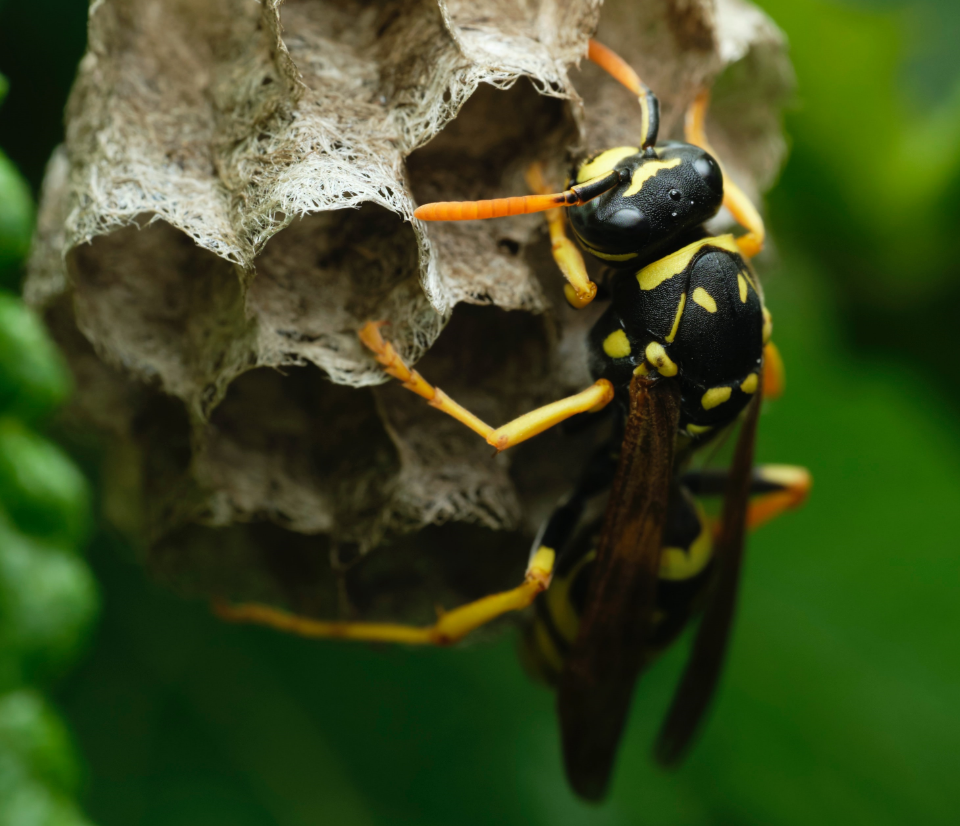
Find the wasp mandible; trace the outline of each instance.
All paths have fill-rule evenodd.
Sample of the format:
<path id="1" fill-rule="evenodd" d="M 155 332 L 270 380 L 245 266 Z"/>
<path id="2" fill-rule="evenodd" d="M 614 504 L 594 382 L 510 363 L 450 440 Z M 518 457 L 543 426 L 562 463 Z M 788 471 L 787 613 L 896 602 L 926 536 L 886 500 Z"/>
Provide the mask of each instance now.
<path id="1" fill-rule="evenodd" d="M 256 604 L 217 607 L 228 619 L 262 623 L 301 635 L 421 644 L 450 644 L 502 614 L 536 605 L 525 635 L 527 656 L 539 673 L 555 685 L 567 773 L 574 789 L 589 800 L 605 795 L 636 679 L 648 664 L 677 637 L 693 616 L 702 615 L 690 658 L 659 735 L 655 754 L 666 765 L 676 764 L 688 748 L 718 683 L 733 618 L 746 531 L 805 501 L 811 483 L 808 472 L 796 466 L 753 466 L 753 448 L 762 397 L 779 395 L 783 382 L 782 362 L 771 340 L 772 324 L 759 281 L 748 262 L 764 245 L 764 224 L 753 204 L 725 173 L 706 139 L 703 125 L 709 96 L 700 94 L 687 114 L 685 142 L 658 142 L 659 102 L 628 64 L 607 48 L 591 40 L 587 57 L 636 94 L 643 124 L 637 145 L 612 148 L 591 155 L 575 167 L 566 190 L 550 193 L 537 166 L 527 174 L 533 195 L 482 201 L 431 203 L 417 209 L 414 217 L 425 221 L 486 219 L 545 211 L 553 256 L 567 281 L 564 292 L 572 307 L 583 308 L 598 295 L 577 245 L 566 234 L 566 218 L 579 246 L 610 267 L 610 303 L 586 341 L 594 384 L 578 394 L 549 404 L 494 429 L 409 368 L 382 334 L 380 322 L 366 323 L 359 336 L 386 371 L 435 407 L 460 421 L 501 452 L 573 416 L 614 405 L 618 427 L 585 467 L 573 491 L 548 518 L 533 546 L 523 583 L 510 591 L 494 594 L 445 613 L 432 626 L 315 621 Z M 726 471 L 689 470 L 691 456 L 741 421 L 732 464 Z M 747 233 L 711 236 L 703 226 L 724 205 Z M 591 499 L 607 496 L 603 519 L 583 525 Z M 723 496 L 720 520 L 710 521 L 699 499 Z"/>

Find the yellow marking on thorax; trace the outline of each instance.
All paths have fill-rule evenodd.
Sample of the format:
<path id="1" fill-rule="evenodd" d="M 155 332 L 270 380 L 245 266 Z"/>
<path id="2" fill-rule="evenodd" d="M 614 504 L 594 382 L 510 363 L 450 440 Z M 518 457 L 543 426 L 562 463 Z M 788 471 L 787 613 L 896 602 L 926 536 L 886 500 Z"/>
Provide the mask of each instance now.
<path id="1" fill-rule="evenodd" d="M 710 313 L 716 313 L 717 309 L 717 304 L 713 297 L 702 287 L 697 287 L 694 291 L 692 297 L 694 302 Z"/>
<path id="2" fill-rule="evenodd" d="M 708 410 L 714 408 L 730 399 L 732 391 L 731 387 L 716 387 L 708 390 L 704 393 L 701 402 L 703 409 Z"/>
<path id="3" fill-rule="evenodd" d="M 738 283 L 739 293 L 740 299 L 742 303 L 746 303 L 747 299 L 747 283 L 745 279 L 742 274 L 738 273 L 737 277 Z"/>
<path id="4" fill-rule="evenodd" d="M 631 347 L 628 338 L 623 330 L 616 330 L 605 338 L 603 344 L 604 352 L 611 358 L 621 358 L 628 357 L 631 353 Z"/>
<path id="5" fill-rule="evenodd" d="M 609 172 L 623 159 L 640 152 L 639 147 L 624 146 L 610 149 L 603 152 L 580 167 L 577 173 L 576 183 L 582 183 L 592 178 L 601 176 Z"/>
<path id="6" fill-rule="evenodd" d="M 700 518 L 701 532 L 687 550 L 677 547 L 666 547 L 662 549 L 659 576 L 662 580 L 680 581 L 692 578 L 704 570 L 712 555 L 712 540 L 705 516 L 698 504 L 697 508 Z"/>
<path id="7" fill-rule="evenodd" d="M 635 170 L 631 179 L 631 183 L 627 190 L 623 193 L 623 197 L 629 197 L 639 192 L 646 181 L 653 177 L 661 170 L 675 168 L 682 162 L 680 158 L 674 158 L 667 161 L 656 161 L 650 160 L 642 164 Z"/>
<path id="8" fill-rule="evenodd" d="M 653 290 L 665 281 L 683 272 L 688 266 L 697 253 L 705 246 L 712 246 L 732 252 L 739 255 L 739 250 L 732 234 L 719 236 L 696 241 L 665 257 L 646 266 L 637 273 L 637 278 L 641 289 L 645 291 Z"/>
<path id="9" fill-rule="evenodd" d="M 648 362 L 655 366 L 660 375 L 666 377 L 670 377 L 676 375 L 678 371 L 678 367 L 670 358 L 667 354 L 665 348 L 658 342 L 654 341 L 649 343 L 645 351 L 645 356 Z"/>
<path id="10" fill-rule="evenodd" d="M 684 291 L 681 295 L 671 331 L 665 338 L 666 342 L 671 343 L 673 342 L 678 331 L 678 329 L 685 306 L 686 300 L 686 294 Z"/>
<path id="11" fill-rule="evenodd" d="M 689 424 L 686 428 L 687 432 L 692 435 L 701 435 L 711 431 L 713 428 L 713 426 L 700 426 L 702 425 Z"/>
<path id="12" fill-rule="evenodd" d="M 740 390 L 745 393 L 752 394 L 756 392 L 758 385 L 758 377 L 757 373 L 752 373 L 740 384 Z"/>
<path id="13" fill-rule="evenodd" d="M 770 341 L 772 334 L 772 317 L 768 309 L 764 306 L 762 309 L 763 319 L 762 340 L 765 345 Z"/>

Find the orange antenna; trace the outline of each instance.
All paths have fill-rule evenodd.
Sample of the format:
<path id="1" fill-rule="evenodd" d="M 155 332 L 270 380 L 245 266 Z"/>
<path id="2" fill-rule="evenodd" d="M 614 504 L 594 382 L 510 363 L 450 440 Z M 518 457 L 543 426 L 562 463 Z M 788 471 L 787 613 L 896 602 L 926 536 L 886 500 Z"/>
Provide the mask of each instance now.
<path id="1" fill-rule="evenodd" d="M 637 96 L 641 107 L 642 118 L 641 147 L 646 149 L 655 145 L 659 128 L 659 101 L 650 88 L 643 83 L 631 66 L 613 51 L 594 40 L 589 39 L 587 58 L 601 68 Z"/>
<path id="2" fill-rule="evenodd" d="M 624 170 L 614 170 L 558 193 L 533 195 L 487 200 L 455 202 L 438 202 L 422 205 L 415 210 L 414 217 L 426 221 L 456 221 L 495 218 L 541 212 L 560 207 L 580 206 L 623 182 L 625 174 L 629 178 L 629 172 Z"/>

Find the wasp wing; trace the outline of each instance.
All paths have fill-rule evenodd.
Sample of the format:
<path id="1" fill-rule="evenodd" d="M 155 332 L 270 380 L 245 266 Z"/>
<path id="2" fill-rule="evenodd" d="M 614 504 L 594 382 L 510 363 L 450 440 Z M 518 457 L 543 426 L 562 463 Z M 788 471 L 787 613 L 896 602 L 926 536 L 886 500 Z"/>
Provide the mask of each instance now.
<path id="1" fill-rule="evenodd" d="M 714 590 L 701 621 L 689 660 L 657 740 L 654 753 L 658 761 L 665 766 L 675 766 L 682 760 L 697 731 L 717 686 L 722 669 L 735 610 L 746 531 L 746 518 L 752 474 L 755 439 L 763 389 L 759 387 L 742 423 L 731 467 L 727 479 L 720 532 L 715 545 L 715 557 L 718 568 Z"/>
<path id="2" fill-rule="evenodd" d="M 596 560 L 576 641 L 565 663 L 558 690 L 558 709 L 567 773 L 572 787 L 584 798 L 598 799 L 604 796 L 637 677 L 645 664 L 655 604 L 663 528 L 665 523 L 673 465 L 674 446 L 680 414 L 680 394 L 675 382 L 634 377 L 630 387 L 630 406 L 618 468 L 614 479 L 599 540 Z"/>

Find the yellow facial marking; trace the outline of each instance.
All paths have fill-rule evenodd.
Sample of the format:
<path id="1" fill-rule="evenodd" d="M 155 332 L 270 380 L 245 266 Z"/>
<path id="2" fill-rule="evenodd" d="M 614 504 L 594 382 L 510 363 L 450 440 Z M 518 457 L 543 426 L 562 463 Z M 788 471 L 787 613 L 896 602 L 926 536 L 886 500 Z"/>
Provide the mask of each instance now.
<path id="1" fill-rule="evenodd" d="M 603 344 L 604 353 L 611 358 L 621 358 L 628 357 L 631 353 L 631 347 L 628 338 L 623 330 L 616 330 L 605 338 Z"/>
<path id="2" fill-rule="evenodd" d="M 671 332 L 667 335 L 665 340 L 669 343 L 673 342 L 677 333 L 680 321 L 685 307 L 686 299 L 686 293 L 682 293 L 679 302 Z"/>
<path id="3" fill-rule="evenodd" d="M 742 303 L 746 303 L 747 299 L 747 283 L 743 275 L 738 273 L 737 278 L 738 282 L 739 292 L 740 299 Z"/>
<path id="4" fill-rule="evenodd" d="M 684 271 L 698 252 L 705 246 L 712 246 L 740 254 L 732 234 L 704 239 L 694 242 L 667 256 L 645 267 L 636 274 L 641 289 L 646 291 L 654 289 L 665 281 Z"/>
<path id="5" fill-rule="evenodd" d="M 694 302 L 710 313 L 715 313 L 717 310 L 717 306 L 713 297 L 702 287 L 697 287 L 694 291 L 692 297 Z"/>
<path id="6" fill-rule="evenodd" d="M 705 433 L 710 432 L 713 428 L 713 426 L 704 426 L 692 424 L 688 424 L 686 429 L 690 435 L 701 435 Z"/>
<path id="7" fill-rule="evenodd" d="M 770 341 L 772 334 L 772 318 L 770 313 L 765 306 L 762 308 L 763 320 L 762 340 L 765 345 Z"/>
<path id="8" fill-rule="evenodd" d="M 577 173 L 577 183 L 581 183 L 609 172 L 623 159 L 640 152 L 639 147 L 626 147 L 618 147 L 604 151 L 582 166 Z"/>
<path id="9" fill-rule="evenodd" d="M 708 410 L 716 407 L 730 399 L 732 391 L 731 387 L 716 387 L 708 390 L 704 393 L 701 402 L 703 409 Z"/>
<path id="10" fill-rule="evenodd" d="M 668 161 L 647 161 L 639 166 L 633 174 L 630 185 L 627 190 L 623 193 L 623 197 L 628 197 L 639 192 L 646 181 L 653 177 L 660 171 L 666 169 L 671 169 L 677 167 L 681 162 L 681 158 L 675 158 Z"/>
<path id="11" fill-rule="evenodd" d="M 756 373 L 752 373 L 741 383 L 740 388 L 741 391 L 748 394 L 752 394 L 756 392 L 758 385 L 758 376 Z"/>
<path id="12" fill-rule="evenodd" d="M 603 260 L 616 261 L 626 261 L 637 257 L 637 253 L 633 252 L 629 253 L 617 254 L 602 252 L 582 242 L 581 238 L 581 242 L 586 250 L 591 254 Z"/>
<path id="13" fill-rule="evenodd" d="M 659 374 L 665 377 L 671 377 L 677 374 L 678 370 L 677 366 L 668 356 L 663 346 L 656 341 L 649 343 L 645 351 L 645 357 L 657 370 Z"/>

